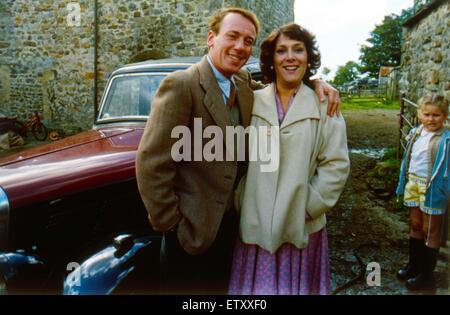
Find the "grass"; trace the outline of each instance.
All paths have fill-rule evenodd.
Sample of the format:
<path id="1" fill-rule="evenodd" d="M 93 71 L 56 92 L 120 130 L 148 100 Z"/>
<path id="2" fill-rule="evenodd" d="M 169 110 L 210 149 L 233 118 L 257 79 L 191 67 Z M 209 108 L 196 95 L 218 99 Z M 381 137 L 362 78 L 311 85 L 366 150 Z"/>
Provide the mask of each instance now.
<path id="1" fill-rule="evenodd" d="M 376 177 L 385 181 L 394 182 L 398 181 L 400 166 L 401 161 L 397 157 L 397 148 L 388 148 L 387 152 L 384 155 L 381 160 L 377 164 L 373 170 L 371 175 Z"/>
<path id="2" fill-rule="evenodd" d="M 377 109 L 381 109 L 400 110 L 400 101 L 396 100 L 390 101 L 385 99 L 372 97 L 346 97 L 341 100 L 343 105 L 341 105 L 342 111 L 353 110 L 364 110 Z"/>
<path id="3" fill-rule="evenodd" d="M 399 176 L 400 172 L 400 168 L 401 160 L 397 159 L 397 149 L 393 147 L 387 149 L 387 151 L 382 158 L 371 172 L 369 172 L 369 176 L 377 178 L 383 180 L 387 184 L 386 187 L 391 187 L 391 190 L 394 190 L 398 183 Z M 392 210 L 397 211 L 403 211 L 404 209 L 402 200 L 395 195 L 389 200 L 392 206 Z"/>

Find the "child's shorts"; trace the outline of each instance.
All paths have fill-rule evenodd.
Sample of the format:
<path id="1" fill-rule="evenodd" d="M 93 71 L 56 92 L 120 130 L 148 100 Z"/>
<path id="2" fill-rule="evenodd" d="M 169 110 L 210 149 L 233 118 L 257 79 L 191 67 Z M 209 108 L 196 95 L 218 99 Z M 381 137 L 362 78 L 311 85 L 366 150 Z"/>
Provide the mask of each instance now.
<path id="1" fill-rule="evenodd" d="M 442 209 L 433 209 L 425 208 L 424 204 L 425 202 L 426 186 L 426 182 L 427 182 L 426 178 L 420 177 L 413 174 L 408 174 L 408 181 L 405 187 L 404 198 L 404 205 L 408 207 L 419 207 L 421 211 L 429 215 L 440 215 L 446 213 L 445 209 L 441 210 Z"/>

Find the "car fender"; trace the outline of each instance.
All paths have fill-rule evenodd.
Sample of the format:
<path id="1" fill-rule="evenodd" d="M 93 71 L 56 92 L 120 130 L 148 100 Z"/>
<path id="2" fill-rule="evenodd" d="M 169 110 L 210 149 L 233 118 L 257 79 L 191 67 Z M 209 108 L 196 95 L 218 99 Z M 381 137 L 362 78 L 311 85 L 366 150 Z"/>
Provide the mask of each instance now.
<path id="1" fill-rule="evenodd" d="M 18 294 L 35 292 L 41 287 L 48 275 L 48 268 L 43 260 L 36 256 L 18 252 L 11 252 L 9 253 L 0 253 L 0 276 L 4 282 L 7 293 Z"/>
<path id="2" fill-rule="evenodd" d="M 63 293 L 66 295 L 108 295 L 116 293 L 124 293 L 126 294 L 135 292 L 144 293 L 154 293 L 158 290 L 160 282 L 159 256 L 161 240 L 161 236 L 152 236 L 138 237 L 128 234 L 124 234 L 116 237 L 112 243 L 86 259 L 71 272 L 64 280 L 64 288 Z"/>

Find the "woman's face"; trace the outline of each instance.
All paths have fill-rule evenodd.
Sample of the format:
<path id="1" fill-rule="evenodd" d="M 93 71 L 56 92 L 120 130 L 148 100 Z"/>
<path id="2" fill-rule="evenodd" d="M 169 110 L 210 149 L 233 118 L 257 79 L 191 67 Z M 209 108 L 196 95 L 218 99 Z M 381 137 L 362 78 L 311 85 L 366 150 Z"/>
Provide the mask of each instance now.
<path id="1" fill-rule="evenodd" d="M 274 66 L 277 85 L 280 84 L 286 87 L 291 87 L 293 88 L 299 85 L 304 76 L 307 69 L 308 57 L 306 48 L 304 43 L 300 41 L 291 39 L 283 35 L 278 38 L 275 48 L 274 57 Z"/>

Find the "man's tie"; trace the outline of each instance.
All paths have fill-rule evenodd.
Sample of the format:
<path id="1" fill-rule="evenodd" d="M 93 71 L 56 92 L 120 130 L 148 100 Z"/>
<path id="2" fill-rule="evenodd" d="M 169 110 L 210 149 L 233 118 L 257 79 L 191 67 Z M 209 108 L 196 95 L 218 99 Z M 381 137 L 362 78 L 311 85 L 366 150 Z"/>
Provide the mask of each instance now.
<path id="1" fill-rule="evenodd" d="M 235 103 L 236 94 L 235 89 L 235 87 L 232 81 L 230 81 L 230 93 L 228 98 L 227 101 L 226 105 L 229 110 L 231 110 Z"/>

